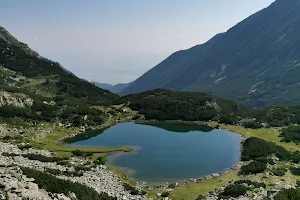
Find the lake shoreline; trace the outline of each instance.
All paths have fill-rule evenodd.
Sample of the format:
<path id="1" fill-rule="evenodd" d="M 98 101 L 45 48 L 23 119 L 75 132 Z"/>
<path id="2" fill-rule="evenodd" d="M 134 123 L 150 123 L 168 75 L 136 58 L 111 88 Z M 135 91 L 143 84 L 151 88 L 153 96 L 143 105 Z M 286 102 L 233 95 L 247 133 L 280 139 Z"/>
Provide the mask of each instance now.
<path id="1" fill-rule="evenodd" d="M 216 172 L 201 176 L 194 176 L 183 178 L 177 178 L 173 180 L 175 181 L 149 181 L 149 185 L 153 186 L 155 184 L 151 184 L 153 183 L 161 185 L 166 185 L 166 182 L 177 182 L 181 184 L 190 182 L 191 181 L 195 182 L 207 179 L 211 177 L 211 178 L 215 176 L 222 176 L 222 175 L 231 171 L 235 168 L 240 165 L 240 151 L 239 153 L 239 161 L 232 166 Z M 166 121 L 160 122 L 151 120 L 151 121 L 140 120 L 138 121 L 130 121 L 135 123 L 136 124 L 147 125 L 160 124 L 180 124 L 195 125 L 200 127 L 203 126 L 210 128 L 213 130 L 213 127 L 205 122 L 191 122 L 177 121 L 179 120 L 173 121 Z M 145 181 L 133 177 L 134 170 L 128 167 L 124 168 L 113 164 L 113 161 L 110 161 L 107 163 L 109 167 L 113 167 L 127 175 L 128 179 L 133 180 L 140 183 Z M 115 151 L 117 152 L 112 152 L 108 154 L 108 159 L 109 161 L 111 159 L 109 157 L 113 156 L 117 154 L 118 158 L 120 156 L 128 155 L 127 154 L 121 151 Z M 133 150 L 130 152 L 135 152 L 139 150 L 134 147 L 130 146 L 125 147 L 129 147 Z M 73 146 L 71 146 L 76 148 L 77 146 Z M 78 146 L 79 147 L 85 147 L 83 146 Z M 86 134 L 88 133 L 84 133 L 82 135 Z"/>

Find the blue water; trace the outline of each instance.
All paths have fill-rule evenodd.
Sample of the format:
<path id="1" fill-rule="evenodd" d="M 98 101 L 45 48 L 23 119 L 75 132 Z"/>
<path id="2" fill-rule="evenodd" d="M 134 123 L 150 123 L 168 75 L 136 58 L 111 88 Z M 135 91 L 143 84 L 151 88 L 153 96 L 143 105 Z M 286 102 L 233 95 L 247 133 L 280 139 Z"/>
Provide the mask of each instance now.
<path id="1" fill-rule="evenodd" d="M 203 129 L 194 125 L 178 124 L 162 124 L 157 126 L 149 125 L 143 125 L 132 123 L 123 123 L 111 127 L 105 130 L 99 131 L 98 136 L 94 133 L 85 139 L 81 137 L 79 141 L 68 144 L 72 146 L 102 146 L 109 147 L 130 146 L 135 147 L 135 150 L 129 153 L 117 153 L 110 156 L 108 164 L 114 166 L 118 167 L 137 180 L 149 182 L 169 182 L 182 180 L 190 178 L 196 178 L 205 176 L 213 173 L 222 172 L 233 167 L 239 162 L 240 156 L 240 145 L 242 138 L 237 134 L 227 131 L 218 129 L 201 131 Z"/>

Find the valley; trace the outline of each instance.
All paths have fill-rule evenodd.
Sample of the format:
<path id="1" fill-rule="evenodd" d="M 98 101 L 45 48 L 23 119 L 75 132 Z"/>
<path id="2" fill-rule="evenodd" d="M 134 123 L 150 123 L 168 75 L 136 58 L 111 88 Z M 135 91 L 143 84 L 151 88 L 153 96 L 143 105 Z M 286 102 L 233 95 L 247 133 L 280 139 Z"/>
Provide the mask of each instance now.
<path id="1" fill-rule="evenodd" d="M 277 0 L 268 7 L 252 15 L 224 33 L 217 35 L 207 42 L 189 49 L 178 51 L 134 81 L 127 84 L 108 85 L 81 79 L 58 63 L 40 55 L 26 44 L 19 41 L 1 26 L 0 29 L 0 199 L 7 200 L 188 200 L 219 200 L 223 199 L 240 200 L 300 200 L 300 135 L 299 46 L 300 0 Z"/>

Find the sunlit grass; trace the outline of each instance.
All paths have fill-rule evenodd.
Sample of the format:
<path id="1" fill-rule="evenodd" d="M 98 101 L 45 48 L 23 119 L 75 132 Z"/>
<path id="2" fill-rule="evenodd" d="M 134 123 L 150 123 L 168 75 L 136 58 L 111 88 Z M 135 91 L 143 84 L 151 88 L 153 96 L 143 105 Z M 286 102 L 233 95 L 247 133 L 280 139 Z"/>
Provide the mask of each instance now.
<path id="1" fill-rule="evenodd" d="M 47 137 L 43 138 L 37 139 L 37 141 L 33 142 L 33 146 L 37 148 L 47 150 L 53 152 L 58 156 L 64 157 L 66 156 L 68 157 L 72 155 L 71 152 L 77 149 L 81 151 L 87 152 L 98 153 L 108 153 L 118 151 L 128 152 L 132 150 L 131 148 L 127 147 L 115 147 L 111 148 L 101 147 L 69 147 L 59 143 L 61 139 L 65 137 L 75 133 L 77 131 L 74 129 L 70 129 L 60 128 L 56 127 L 55 129 L 54 127 L 53 133 L 47 135 Z"/>

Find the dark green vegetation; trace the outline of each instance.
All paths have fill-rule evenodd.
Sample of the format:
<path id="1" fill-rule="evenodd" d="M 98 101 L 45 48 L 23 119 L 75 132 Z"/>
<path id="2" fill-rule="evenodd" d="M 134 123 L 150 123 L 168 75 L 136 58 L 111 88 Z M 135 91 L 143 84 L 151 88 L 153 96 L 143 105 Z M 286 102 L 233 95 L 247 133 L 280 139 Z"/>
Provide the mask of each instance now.
<path id="1" fill-rule="evenodd" d="M 22 156 L 27 158 L 31 160 L 37 160 L 43 162 L 57 162 L 65 160 L 64 158 L 56 157 L 47 157 L 42 155 L 36 154 L 23 154 Z"/>
<path id="2" fill-rule="evenodd" d="M 242 158 L 242 160 L 246 161 L 251 160 L 258 160 L 273 155 L 271 154 L 275 154 L 279 159 L 284 160 L 288 160 L 292 157 L 291 153 L 282 147 L 271 142 L 266 141 L 262 139 L 254 137 L 253 137 L 246 139 L 246 140 L 243 145 Z"/>
<path id="3" fill-rule="evenodd" d="M 118 96 L 106 90 L 101 89 L 90 83 L 77 77 L 63 68 L 57 63 L 40 56 L 26 45 L 20 42 L 8 33 L 4 28 L 0 27 L 0 92 L 6 91 L 6 98 L 4 98 L 4 105 L 0 107 L 0 121 L 8 122 L 15 121 L 10 119 L 20 118 L 28 122 L 37 122 L 44 121 L 49 122 L 58 119 L 66 124 L 70 123 L 73 126 L 81 126 L 86 124 L 91 126 L 103 123 L 106 116 L 99 110 L 89 108 L 93 105 L 110 105 Z M 19 106 L 5 102 L 6 101 L 21 102 L 26 100 L 31 99 L 34 105 L 27 104 L 24 106 Z"/>
<path id="4" fill-rule="evenodd" d="M 120 99 L 116 102 L 117 104 L 124 103 L 128 103 L 130 108 L 138 111 L 142 114 L 145 115 L 146 119 L 167 120 L 185 120 L 189 121 L 208 120 L 217 120 L 229 117 L 235 118 L 240 115 L 243 111 L 242 107 L 238 104 L 232 101 L 217 98 L 206 93 L 177 92 L 173 92 L 169 90 L 156 89 L 151 91 L 144 92 L 139 94 L 129 95 Z"/>
<path id="5" fill-rule="evenodd" d="M 253 160 L 247 165 L 241 167 L 240 174 L 256 174 L 265 171 L 267 167 L 266 164 L 274 165 L 275 163 L 271 156 L 274 155 L 281 160 L 286 161 L 291 161 L 295 163 L 299 163 L 300 159 L 299 152 L 295 152 L 291 153 L 282 147 L 271 142 L 268 142 L 259 138 L 252 137 L 245 140 L 243 145 L 242 160 L 247 161 Z M 278 176 L 282 176 L 286 173 L 287 169 L 281 168 L 276 168 L 271 171 L 274 175 Z M 296 168 L 290 171 L 294 174 L 298 173 L 298 169 Z"/>
<path id="6" fill-rule="evenodd" d="M 294 142 L 298 144 L 300 141 L 300 126 L 290 126 L 286 128 L 283 128 L 280 136 L 282 137 L 282 142 Z"/>
<path id="7" fill-rule="evenodd" d="M 260 128 L 264 126 L 269 126 L 276 127 L 287 126 L 293 124 L 300 123 L 300 106 L 279 106 L 267 108 L 259 110 L 249 110 L 244 108 L 236 102 L 219 98 L 206 93 L 182 92 L 174 92 L 169 90 L 159 89 L 130 95 L 118 99 L 115 103 L 119 104 L 124 103 L 134 110 L 138 111 L 145 116 L 146 119 L 165 120 L 178 120 L 197 121 L 201 120 L 205 121 L 210 120 L 217 120 L 221 123 L 233 125 L 241 124 L 246 128 Z"/>
<path id="8" fill-rule="evenodd" d="M 268 166 L 264 163 L 258 161 L 254 161 L 250 163 L 241 167 L 240 175 L 241 174 L 257 174 L 265 171 L 267 167 Z"/>
<path id="9" fill-rule="evenodd" d="M 0 47 L 2 51 L 0 55 L 0 64 L 4 67 L 24 75 L 29 78 L 45 77 L 46 79 L 41 88 L 47 91 L 55 92 L 56 100 L 68 105 L 74 101 L 84 101 L 85 103 L 110 104 L 112 100 L 116 99 L 117 96 L 105 90 L 100 89 L 92 84 L 88 82 L 78 78 L 64 69 L 57 63 L 44 58 L 40 56 L 27 47 L 25 44 L 21 43 L 11 36 L 4 28 L 0 27 Z"/>
<path id="10" fill-rule="evenodd" d="M 252 186 L 255 188 L 259 188 L 261 187 L 266 188 L 266 185 L 263 183 L 255 182 L 248 180 L 239 180 L 241 181 L 237 181 L 232 184 L 231 184 L 226 187 L 225 187 L 224 191 L 220 194 L 219 195 L 220 198 L 227 199 L 231 197 L 237 198 L 237 197 L 245 195 L 249 189 L 250 186 Z"/>
<path id="11" fill-rule="evenodd" d="M 122 92 L 123 95 L 140 92 L 157 88 L 164 88 L 179 91 L 205 91 L 221 97 L 234 99 L 242 103 L 248 107 L 264 107 L 272 105 L 289 104 L 300 103 L 300 97 L 298 81 L 300 76 L 299 65 L 299 55 L 300 47 L 299 42 L 300 2 L 297 0 L 278 0 L 267 8 L 256 13 L 225 32 L 217 35 L 204 44 L 195 46 L 187 50 L 179 51 L 173 54 L 162 62 L 139 78 L 124 90 Z"/>
<path id="12" fill-rule="evenodd" d="M 270 171 L 276 176 L 284 176 L 287 171 L 287 169 L 283 168 L 277 168 Z"/>
<path id="13" fill-rule="evenodd" d="M 141 191 L 141 192 L 134 187 L 128 184 L 129 183 L 124 183 L 126 184 L 123 184 L 124 189 L 130 192 L 131 195 L 135 195 L 144 194 L 144 191 Z"/>
<path id="14" fill-rule="evenodd" d="M 66 195 L 67 195 L 71 192 L 74 192 L 78 200 L 116 200 L 116 198 L 111 197 L 104 193 L 99 194 L 93 189 L 81 184 L 72 182 L 70 181 L 59 179 L 47 173 L 27 168 L 22 167 L 23 174 L 24 174 L 28 177 L 34 178 L 36 183 L 40 186 L 39 187 L 44 189 L 49 192 L 54 193 L 62 193 Z"/>
<path id="15" fill-rule="evenodd" d="M 300 168 L 292 167 L 291 166 L 290 170 L 292 174 L 296 176 L 300 176 Z"/>
<path id="16" fill-rule="evenodd" d="M 281 190 L 274 198 L 274 200 L 299 200 L 300 198 L 300 189 L 283 189 L 285 190 Z"/>

